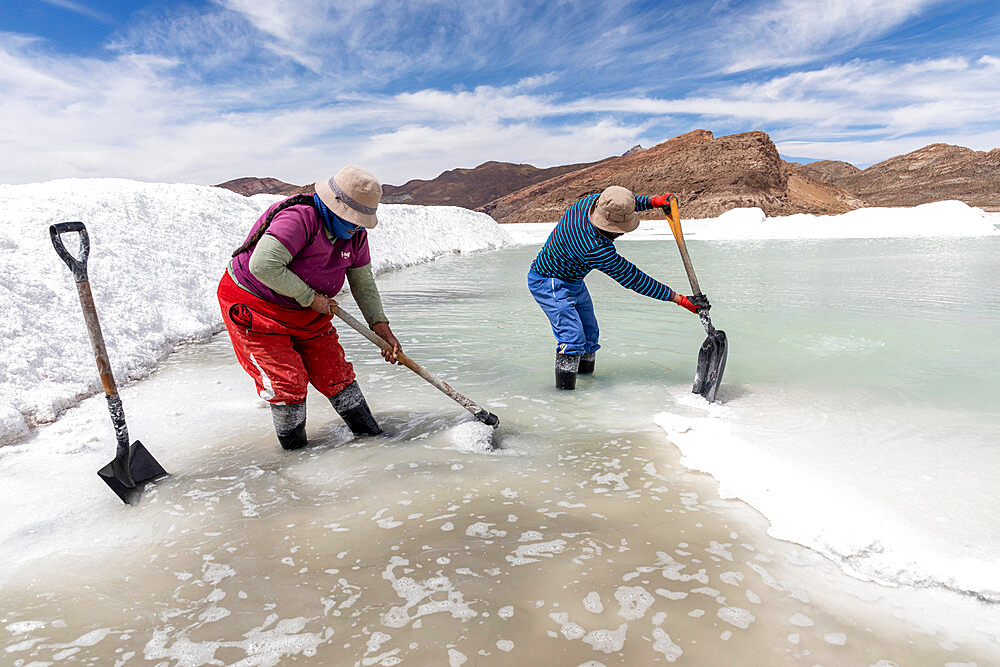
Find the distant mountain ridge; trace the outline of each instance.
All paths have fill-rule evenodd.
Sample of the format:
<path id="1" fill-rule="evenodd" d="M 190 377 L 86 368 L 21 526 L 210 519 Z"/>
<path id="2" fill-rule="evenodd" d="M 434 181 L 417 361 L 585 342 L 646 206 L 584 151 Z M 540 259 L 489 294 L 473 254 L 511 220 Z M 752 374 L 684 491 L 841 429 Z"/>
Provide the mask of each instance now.
<path id="1" fill-rule="evenodd" d="M 516 164 L 494 161 L 489 161 L 471 169 L 454 169 L 443 173 L 431 180 L 414 179 L 400 186 L 384 185 L 382 201 L 386 203 L 406 203 L 428 205 L 451 205 L 474 209 L 510 192 L 596 163 L 574 164 L 541 169 L 528 164 Z"/>
<path id="2" fill-rule="evenodd" d="M 968 148 L 940 143 L 936 143 L 873 165 L 863 170 L 833 178 L 831 182 L 877 206 L 911 206 L 944 199 L 958 199 L 971 205 L 994 209 L 1000 206 L 1000 148 L 989 151 L 976 151 Z"/>
<path id="3" fill-rule="evenodd" d="M 708 130 L 694 130 L 647 149 L 635 145 L 622 155 L 590 163 L 580 163 L 541 169 L 531 165 L 489 161 L 471 169 L 452 169 L 431 180 L 414 179 L 400 186 L 384 185 L 382 202 L 461 206 L 486 212 L 500 222 L 554 221 L 579 197 L 617 183 L 642 194 L 677 193 L 685 217 L 711 217 L 735 207 L 757 206 L 769 215 L 840 213 L 864 206 L 909 206 L 945 199 L 955 199 L 991 210 L 1000 210 L 1000 148 L 987 152 L 943 144 L 933 144 L 862 169 L 844 161 L 824 160 L 801 165 L 782 160 L 768 134 L 759 131 L 716 137 Z M 284 195 L 313 191 L 313 185 L 298 186 L 270 178 L 240 178 L 218 185 L 247 196 L 263 192 Z"/>
<path id="4" fill-rule="evenodd" d="M 251 196 L 258 194 L 291 195 L 301 193 L 314 193 L 314 185 L 298 186 L 284 182 L 274 178 L 243 177 L 225 182 L 214 186 L 224 188 L 245 196 Z"/>

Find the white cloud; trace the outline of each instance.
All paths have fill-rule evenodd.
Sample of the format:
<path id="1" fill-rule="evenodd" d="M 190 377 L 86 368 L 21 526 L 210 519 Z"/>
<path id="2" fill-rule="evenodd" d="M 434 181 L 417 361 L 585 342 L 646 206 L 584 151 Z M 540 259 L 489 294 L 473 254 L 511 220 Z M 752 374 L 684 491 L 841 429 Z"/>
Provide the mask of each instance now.
<path id="1" fill-rule="evenodd" d="M 846 161 L 863 168 L 897 155 L 904 154 L 923 147 L 931 143 L 944 143 L 962 146 L 981 151 L 988 151 L 1000 145 L 1000 129 L 979 133 L 949 132 L 935 137 L 933 142 L 924 137 L 909 137 L 880 140 L 859 139 L 853 136 L 848 136 L 836 141 L 807 141 L 795 140 L 785 141 L 777 139 L 776 144 L 781 154 L 791 156 Z"/>
<path id="2" fill-rule="evenodd" d="M 472 167 L 489 160 L 527 163 L 541 167 L 594 160 L 619 154 L 639 140 L 646 129 L 646 124 L 629 125 L 607 119 L 563 125 L 554 130 L 528 122 L 501 124 L 493 122 L 469 122 L 437 128 L 421 125 L 403 127 L 386 133 L 373 135 L 368 145 L 360 148 L 366 163 L 403 166 L 411 174 L 432 177 L 445 170 L 460 167 Z"/>
<path id="3" fill-rule="evenodd" d="M 726 71 L 732 73 L 754 69 L 803 64 L 833 55 L 846 53 L 859 44 L 890 31 L 941 0 L 825 0 L 819 3 L 814 0 L 783 0 L 773 3 L 763 3 L 757 11 L 730 14 L 721 30 L 726 36 Z"/>
<path id="4" fill-rule="evenodd" d="M 115 23 L 115 20 L 109 15 L 103 12 L 94 9 L 82 3 L 71 0 L 41 0 L 41 2 L 57 7 L 71 11 L 103 23 Z"/>

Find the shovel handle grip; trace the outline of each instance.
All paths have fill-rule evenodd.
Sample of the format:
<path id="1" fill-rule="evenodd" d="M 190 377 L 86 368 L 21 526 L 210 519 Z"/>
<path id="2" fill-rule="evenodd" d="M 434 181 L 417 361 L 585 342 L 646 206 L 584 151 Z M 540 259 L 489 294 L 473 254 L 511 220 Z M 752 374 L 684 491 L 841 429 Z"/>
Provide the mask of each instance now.
<path id="1" fill-rule="evenodd" d="M 675 195 L 670 195 L 668 199 L 671 205 L 668 207 L 662 207 L 667 219 L 679 249 L 684 266 L 693 292 L 693 294 L 701 294 L 701 292 L 696 275 L 687 250 L 683 235 L 680 218 L 677 199 Z"/>
<path id="2" fill-rule="evenodd" d="M 72 272 L 77 283 L 88 281 L 87 270 L 87 265 L 90 249 L 89 235 L 83 222 L 76 221 L 51 224 L 49 230 L 52 243 L 58 255 L 65 262 Z M 81 241 L 81 252 L 79 258 L 74 257 L 67 249 L 62 241 L 61 234 L 79 232 Z"/>

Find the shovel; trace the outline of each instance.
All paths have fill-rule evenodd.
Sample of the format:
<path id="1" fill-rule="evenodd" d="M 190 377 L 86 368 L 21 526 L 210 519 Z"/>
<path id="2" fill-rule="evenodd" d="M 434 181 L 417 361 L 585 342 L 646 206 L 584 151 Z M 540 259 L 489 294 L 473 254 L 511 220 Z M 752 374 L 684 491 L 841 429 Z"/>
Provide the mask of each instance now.
<path id="1" fill-rule="evenodd" d="M 129 445 L 129 437 L 122 404 L 112 372 L 87 275 L 87 262 L 90 249 L 89 237 L 83 222 L 65 222 L 49 226 L 49 231 L 54 248 L 73 273 L 85 321 L 108 404 L 117 440 L 116 456 L 112 461 L 99 470 L 98 474 L 125 503 L 132 505 L 138 503 L 141 495 L 142 484 L 168 474 L 138 440 Z M 79 258 L 73 257 L 62 242 L 61 234 L 79 231 L 81 252 Z"/>
<path id="2" fill-rule="evenodd" d="M 711 321 L 708 308 L 698 308 L 698 315 L 707 333 L 707 337 L 700 348 L 692 392 L 701 395 L 710 403 L 715 401 L 717 391 L 724 372 L 728 353 L 727 337 L 724 331 L 715 329 Z M 671 206 L 662 208 L 667 218 L 680 252 L 693 293 L 700 296 L 701 291 L 684 241 L 676 196 L 670 194 L 669 199 Z"/>
<path id="3" fill-rule="evenodd" d="M 499 425 L 499 418 L 457 391 L 416 362 L 401 352 L 396 354 L 396 359 L 412 371 L 470 412 L 476 419 L 482 423 L 495 428 Z M 391 345 L 352 316 L 344 311 L 338 306 L 334 305 L 331 312 L 340 318 L 355 330 L 384 351 L 391 353 L 393 349 Z"/>

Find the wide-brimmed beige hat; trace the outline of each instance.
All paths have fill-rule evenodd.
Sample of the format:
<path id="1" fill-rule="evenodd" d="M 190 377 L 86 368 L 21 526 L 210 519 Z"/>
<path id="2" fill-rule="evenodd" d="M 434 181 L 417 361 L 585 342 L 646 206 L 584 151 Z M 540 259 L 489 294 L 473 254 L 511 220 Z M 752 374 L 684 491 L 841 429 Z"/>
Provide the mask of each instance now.
<path id="1" fill-rule="evenodd" d="M 334 176 L 327 180 L 318 181 L 315 185 L 315 191 L 326 206 L 336 215 L 350 222 L 369 229 L 374 228 L 377 223 L 376 210 L 382 195 L 382 188 L 379 182 L 370 172 L 356 165 L 350 165 L 343 168 Z"/>
<path id="2" fill-rule="evenodd" d="M 639 224 L 639 217 L 635 209 L 635 199 L 632 192 L 625 187 L 617 186 L 610 186 L 601 193 L 589 215 L 591 223 L 600 229 L 614 233 L 625 233 L 635 230 Z"/>

